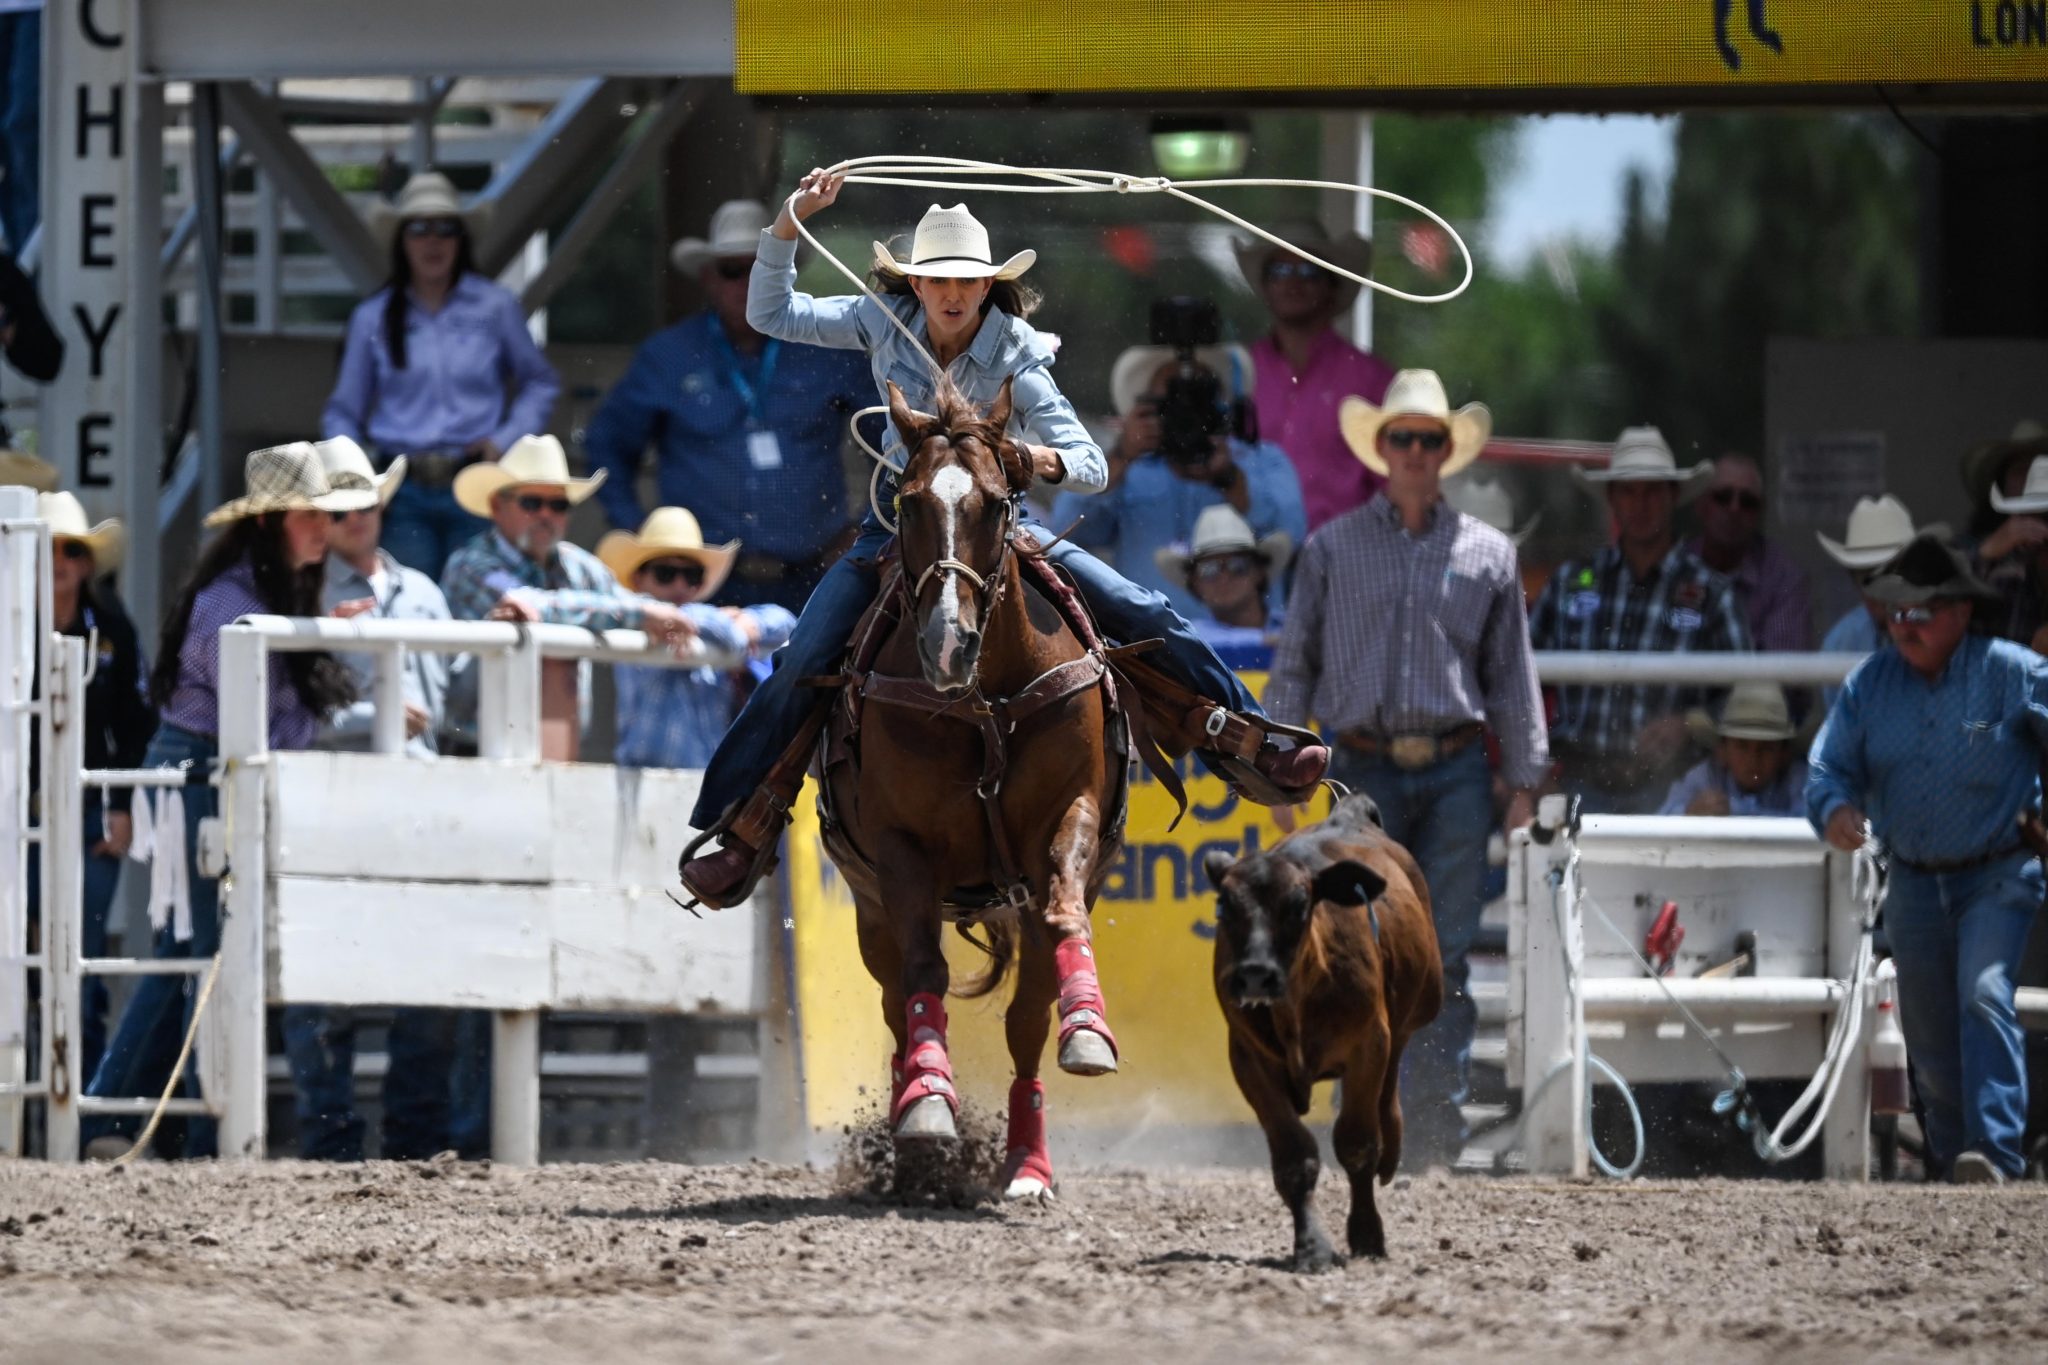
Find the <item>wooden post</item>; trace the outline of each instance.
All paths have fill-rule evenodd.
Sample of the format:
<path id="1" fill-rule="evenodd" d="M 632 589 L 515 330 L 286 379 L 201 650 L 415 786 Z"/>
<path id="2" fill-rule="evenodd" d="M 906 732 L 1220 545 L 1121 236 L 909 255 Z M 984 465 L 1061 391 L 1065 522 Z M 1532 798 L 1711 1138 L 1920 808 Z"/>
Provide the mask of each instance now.
<path id="1" fill-rule="evenodd" d="M 221 809 L 228 841 L 228 876 L 223 887 L 220 970 L 201 1035 L 203 1074 L 220 1106 L 219 1149 L 222 1157 L 262 1158 L 266 1137 L 267 882 L 266 804 L 268 785 L 268 656 L 263 638 L 252 629 L 230 625 L 220 632 L 220 707 Z"/>
<path id="2" fill-rule="evenodd" d="M 540 1011 L 495 1011 L 493 1018 L 492 1094 L 491 1111 L 493 1160 L 522 1168 L 539 1164 L 539 1107 Z M 533 764 L 541 758 L 542 662 L 538 643 L 529 635 L 505 656 L 481 655 L 478 740 L 480 757 Z"/>

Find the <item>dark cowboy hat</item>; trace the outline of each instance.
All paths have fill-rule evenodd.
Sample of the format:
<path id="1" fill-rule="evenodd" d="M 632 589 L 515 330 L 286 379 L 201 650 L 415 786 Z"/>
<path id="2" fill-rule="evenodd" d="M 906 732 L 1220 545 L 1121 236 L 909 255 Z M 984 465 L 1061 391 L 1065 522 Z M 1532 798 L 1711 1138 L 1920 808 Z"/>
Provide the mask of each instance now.
<path id="1" fill-rule="evenodd" d="M 2048 427 L 2034 419 L 2023 419 L 2016 424 L 2008 437 L 1981 442 L 1965 454 L 1961 466 L 1961 477 L 1973 504 L 1981 504 L 2003 470 L 2016 458 L 2048 455 Z"/>
<path id="2" fill-rule="evenodd" d="M 1890 605 L 1913 605 L 1939 600 L 1999 600 L 1998 594 L 1972 572 L 1967 556 L 1935 536 L 1923 534 L 1915 538 L 1862 589 L 1866 596 Z"/>

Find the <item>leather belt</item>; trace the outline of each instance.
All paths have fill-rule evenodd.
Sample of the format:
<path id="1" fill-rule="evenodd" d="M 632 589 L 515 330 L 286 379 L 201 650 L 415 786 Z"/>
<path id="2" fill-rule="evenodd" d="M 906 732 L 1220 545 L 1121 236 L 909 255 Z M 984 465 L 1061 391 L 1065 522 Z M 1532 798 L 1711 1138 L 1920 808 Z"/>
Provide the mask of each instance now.
<path id="1" fill-rule="evenodd" d="M 1943 875 L 1975 870 L 2028 851 L 2027 845 L 2022 842 L 2015 842 L 2007 846 L 1965 859 L 1918 862 L 1893 854 L 1893 861 L 1922 875 Z"/>
<path id="2" fill-rule="evenodd" d="M 1363 730 L 1345 731 L 1336 736 L 1340 745 L 1353 751 L 1386 759 L 1403 770 L 1414 770 L 1431 766 L 1453 756 L 1467 747 L 1484 733 L 1484 726 L 1475 720 L 1436 734 L 1389 735 Z"/>
<path id="3" fill-rule="evenodd" d="M 381 449 L 374 458 L 373 466 L 378 473 L 387 472 L 394 460 L 401 454 L 407 459 L 407 481 L 422 487 L 444 487 L 450 485 L 458 471 L 482 459 L 480 453 L 468 451 L 441 451 L 403 452 L 391 449 Z"/>

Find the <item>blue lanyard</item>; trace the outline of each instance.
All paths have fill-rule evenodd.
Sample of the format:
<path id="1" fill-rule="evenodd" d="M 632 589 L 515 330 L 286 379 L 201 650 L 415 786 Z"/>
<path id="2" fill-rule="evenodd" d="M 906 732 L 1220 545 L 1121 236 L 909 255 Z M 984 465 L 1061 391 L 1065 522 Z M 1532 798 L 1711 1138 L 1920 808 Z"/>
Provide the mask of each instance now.
<path id="1" fill-rule="evenodd" d="M 758 386 L 748 381 L 743 372 L 740 356 L 722 327 L 714 321 L 711 329 L 716 346 L 724 363 L 729 381 L 748 411 L 750 427 L 763 430 L 767 426 L 765 410 L 766 395 L 771 385 L 775 366 L 779 355 L 779 341 L 770 337 L 765 343 L 760 358 Z"/>

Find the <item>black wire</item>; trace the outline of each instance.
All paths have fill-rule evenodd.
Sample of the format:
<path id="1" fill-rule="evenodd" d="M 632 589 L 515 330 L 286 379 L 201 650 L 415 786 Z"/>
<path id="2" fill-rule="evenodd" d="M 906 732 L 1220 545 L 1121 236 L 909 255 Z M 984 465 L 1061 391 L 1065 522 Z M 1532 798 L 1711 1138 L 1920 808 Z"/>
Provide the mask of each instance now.
<path id="1" fill-rule="evenodd" d="M 1882 83 L 1877 83 L 1873 88 L 1901 126 L 1928 150 L 1938 161 L 1945 160 L 1941 147 L 1907 117 Z"/>

